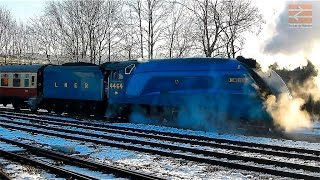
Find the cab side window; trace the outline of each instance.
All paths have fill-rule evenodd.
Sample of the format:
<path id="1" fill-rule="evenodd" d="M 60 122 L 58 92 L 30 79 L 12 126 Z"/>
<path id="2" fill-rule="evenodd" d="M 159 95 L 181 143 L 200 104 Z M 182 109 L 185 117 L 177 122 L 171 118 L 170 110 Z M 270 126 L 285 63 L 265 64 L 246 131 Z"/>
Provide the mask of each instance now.
<path id="1" fill-rule="evenodd" d="M 118 72 L 116 71 L 114 71 L 112 75 L 112 79 L 115 80 L 119 79 L 118 78 Z"/>
<path id="2" fill-rule="evenodd" d="M 13 75 L 13 87 L 20 87 L 21 83 L 21 75 L 16 73 L 14 74 Z"/>
<path id="3" fill-rule="evenodd" d="M 9 78 L 8 74 L 1 74 L 1 86 L 3 87 L 7 87 L 9 82 Z"/>
<path id="4" fill-rule="evenodd" d="M 123 74 L 123 70 L 121 71 L 114 71 L 112 74 L 112 80 L 117 81 L 122 81 L 124 77 Z"/>
<path id="5" fill-rule="evenodd" d="M 123 76 L 123 70 L 120 70 L 118 73 L 118 77 L 116 78 L 120 81 L 122 81 L 124 77 Z"/>

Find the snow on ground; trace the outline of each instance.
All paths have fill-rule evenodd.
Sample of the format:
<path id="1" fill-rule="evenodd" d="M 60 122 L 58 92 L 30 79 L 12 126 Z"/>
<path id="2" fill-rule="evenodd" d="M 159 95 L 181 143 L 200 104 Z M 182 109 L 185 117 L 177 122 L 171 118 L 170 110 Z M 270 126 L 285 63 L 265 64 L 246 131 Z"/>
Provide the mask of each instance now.
<path id="1" fill-rule="evenodd" d="M 24 149 L 22 148 L 18 147 L 14 145 L 8 144 L 0 141 L 0 149 L 2 150 L 11 151 L 15 152 L 13 151 L 20 151 Z"/>
<path id="2" fill-rule="evenodd" d="M 91 178 L 102 179 L 106 179 L 113 180 L 115 179 L 120 180 L 124 180 L 124 178 L 117 178 L 112 175 L 108 174 L 103 174 L 105 173 L 89 170 L 91 169 L 83 168 L 79 167 L 70 165 L 60 165 L 61 168 L 75 172 L 81 173 L 91 177 Z M 48 159 L 44 157 L 40 157 L 34 156 L 33 159 L 47 163 L 51 164 L 56 165 L 56 161 L 52 160 L 53 159 Z M 59 164 L 59 161 L 58 162 Z"/>
<path id="3" fill-rule="evenodd" d="M 219 153 L 232 154 L 241 155 L 246 157 L 250 157 L 262 159 L 272 160 L 285 162 L 298 163 L 307 165 L 312 166 L 320 166 L 320 162 L 314 161 L 303 161 L 302 163 L 301 159 L 289 158 L 279 156 L 275 156 L 256 153 L 246 152 L 241 152 L 234 150 L 228 150 L 224 149 L 205 146 L 192 145 L 188 144 L 175 142 L 159 140 L 152 139 L 133 136 L 119 134 L 113 133 L 108 133 L 100 131 L 90 130 L 81 128 L 77 128 L 69 126 L 61 126 L 55 125 L 45 124 L 46 127 L 53 127 L 63 129 L 72 130 L 80 132 L 87 132 L 95 134 L 111 136 L 112 137 L 118 137 L 122 138 L 138 140 L 157 143 L 173 145 L 181 147 L 193 148 L 203 150 L 215 152 Z M 69 152 L 75 152 L 75 150 L 69 147 L 70 148 L 62 148 L 56 147 L 56 145 L 52 146 L 55 149 L 64 149 Z M 15 119 L 15 121 L 20 121 L 19 119 Z M 31 122 L 27 121 L 25 122 L 27 122 Z"/>
<path id="4" fill-rule="evenodd" d="M 33 167 L 27 165 L 23 165 L 13 162 L 11 162 L 5 159 L 0 158 L 0 168 L 14 180 L 39 180 L 50 179 L 61 180 L 64 178 L 56 178 L 55 175 L 51 174 Z"/>
<path id="5" fill-rule="evenodd" d="M 316 122 L 313 124 L 313 128 L 312 129 L 304 128 L 299 129 L 291 133 L 287 133 L 290 134 L 300 134 L 315 135 L 320 135 L 320 122 Z"/>
<path id="6" fill-rule="evenodd" d="M 313 143 L 302 141 L 287 140 L 281 139 L 277 139 L 262 137 L 247 136 L 239 134 L 223 134 L 216 132 L 210 132 L 198 131 L 182 129 L 167 127 L 151 125 L 140 124 L 124 123 L 115 123 L 111 125 L 118 126 L 132 128 L 150 130 L 160 131 L 163 132 L 170 132 L 174 133 L 192 135 L 197 136 L 201 136 L 205 137 L 214 138 L 226 139 L 236 141 L 251 142 L 256 143 L 273 145 L 289 147 L 308 149 L 316 150 L 320 150 L 320 142 L 318 143 Z M 319 135 L 320 137 L 320 132 Z"/>
<path id="7" fill-rule="evenodd" d="M 219 167 L 206 164 L 193 162 L 154 155 L 110 147 L 76 141 L 66 140 L 66 139 L 38 134 L 30 134 L 26 132 L 4 129 L 6 128 L 0 128 L 0 135 L 5 138 L 12 139 L 39 146 L 40 145 L 46 147 L 65 146 L 74 148 L 74 156 L 78 156 L 91 159 L 97 161 L 122 167 L 133 168 L 137 170 L 155 174 L 161 177 L 172 179 L 270 179 L 268 178 L 278 179 L 273 176 L 238 170 Z"/>
<path id="8" fill-rule="evenodd" d="M 48 118 L 59 120 L 60 118 L 60 120 L 75 121 L 79 121 L 72 118 L 64 117 L 53 116 L 41 115 L 41 117 L 50 117 Z M 15 117 L 21 117 L 21 114 L 23 117 L 24 113 L 15 112 L 16 115 L 10 114 L 10 116 Z M 34 116 L 34 118 L 36 118 L 40 116 L 36 114 L 28 114 L 28 116 Z M 4 117 L 0 117 L 1 118 L 2 118 Z"/>

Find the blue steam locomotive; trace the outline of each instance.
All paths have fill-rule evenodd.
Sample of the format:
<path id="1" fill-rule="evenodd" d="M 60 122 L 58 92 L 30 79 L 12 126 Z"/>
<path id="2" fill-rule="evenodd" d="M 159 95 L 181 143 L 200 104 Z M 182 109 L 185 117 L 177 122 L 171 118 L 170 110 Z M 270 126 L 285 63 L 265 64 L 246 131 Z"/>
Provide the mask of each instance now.
<path id="1" fill-rule="evenodd" d="M 277 96 L 282 93 L 289 93 L 288 89 L 280 77 L 272 69 L 267 73 L 261 72 L 254 60 L 240 57 L 236 59 L 216 58 L 192 58 L 158 59 L 145 62 L 133 61 L 109 62 L 99 66 L 86 63 L 75 63 L 60 65 L 49 65 L 39 68 L 37 78 L 37 97 L 29 97 L 29 104 L 31 109 L 45 108 L 49 111 L 103 115 L 110 117 L 122 117 L 132 119 L 147 117 L 151 119 L 166 120 L 173 117 L 183 125 L 193 125 L 200 121 L 218 122 L 225 119 L 236 120 L 242 119 L 247 120 L 270 120 L 271 118 L 264 108 L 264 98 L 268 95 L 273 94 Z"/>
<path id="2" fill-rule="evenodd" d="M 225 124 L 225 120 L 237 120 L 253 121 L 267 123 L 272 123 L 270 115 L 266 111 L 264 105 L 264 101 L 267 96 L 271 94 L 278 96 L 282 93 L 289 93 L 288 89 L 281 77 L 271 70 L 267 73 L 261 72 L 254 60 L 239 57 L 238 60 L 234 59 L 216 58 L 182 58 L 166 60 L 154 60 L 143 63 L 133 63 L 120 68 L 112 73 L 109 77 L 109 87 L 107 90 L 109 107 L 107 113 L 108 116 L 129 115 L 129 119 L 140 122 L 145 117 L 149 117 L 149 119 L 170 119 L 174 116 L 179 126 L 185 126 L 190 127 L 203 124 Z"/>

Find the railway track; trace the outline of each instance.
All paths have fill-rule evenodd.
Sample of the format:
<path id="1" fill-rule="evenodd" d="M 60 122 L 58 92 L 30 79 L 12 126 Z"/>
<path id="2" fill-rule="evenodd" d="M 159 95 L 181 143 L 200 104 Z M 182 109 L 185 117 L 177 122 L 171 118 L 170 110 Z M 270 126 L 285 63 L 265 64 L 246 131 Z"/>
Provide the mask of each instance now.
<path id="1" fill-rule="evenodd" d="M 88 117 L 89 116 L 69 115 L 62 115 L 54 114 L 46 112 L 39 112 L 38 111 L 36 115 L 31 112 L 32 111 L 26 110 L 22 110 L 18 111 L 18 112 L 13 109 L 5 108 L 1 108 L 0 106 L 0 112 L 4 113 L 23 114 L 28 116 L 29 117 L 39 117 L 44 118 L 49 120 L 57 118 L 71 118 L 75 120 L 76 120 L 80 121 L 78 122 L 73 121 L 74 124 L 94 125 L 95 124 L 91 122 L 89 123 L 84 122 L 87 121 L 93 121 L 100 122 L 102 121 L 107 123 L 119 122 L 119 119 L 112 119 L 100 118 L 92 116 Z M 281 132 L 270 132 L 260 127 L 259 131 L 260 133 L 254 132 L 243 132 L 244 134 L 243 135 L 253 136 L 258 137 L 262 137 L 280 139 L 300 141 L 305 141 L 309 142 L 318 143 L 320 142 L 320 134 L 318 135 L 306 134 L 296 134 Z M 179 137 L 186 136 L 186 135 L 182 135 L 177 133 L 165 132 L 161 132 L 166 136 L 181 136 Z M 119 127 L 119 126 L 115 129 L 120 129 L 125 131 L 129 131 L 133 130 L 135 131 L 139 131 L 139 129 L 132 128 L 126 127 Z M 140 131 L 148 133 L 153 133 L 151 132 L 159 133 L 159 131 L 146 130 L 140 129 Z M 113 128 L 116 126 L 104 125 L 99 124 L 101 123 L 96 123 L 99 125 L 108 128 Z M 187 135 L 188 139 L 189 138 L 199 137 L 197 136 Z M 315 130 L 320 129 L 320 127 L 314 127 L 313 129 Z M 202 139 L 206 140 L 208 138 L 204 137 Z M 246 129 L 249 126 L 245 126 Z M 221 141 L 218 138 L 217 141 Z M 241 143 L 240 141 L 241 145 L 243 145 L 242 141 Z M 264 131 L 263 132 L 262 134 L 260 131 Z M 254 127 L 249 127 L 252 128 L 256 128 Z M 67 120 L 64 121 L 68 122 Z"/>
<path id="2" fill-rule="evenodd" d="M 19 119 L 27 120 L 33 122 L 46 124 L 50 124 L 62 126 L 67 126 L 86 129 L 108 133 L 125 134 L 125 135 L 156 139 L 175 142 L 194 144 L 192 145 L 207 146 L 217 148 L 223 148 L 241 151 L 248 151 L 256 153 L 261 153 L 271 155 L 280 155 L 284 157 L 295 158 L 303 158 L 301 159 L 320 161 L 320 151 L 279 146 L 272 145 L 238 141 L 223 139 L 200 136 L 189 135 L 169 132 L 164 132 L 153 130 L 148 130 L 132 128 L 110 125 L 103 124 L 91 123 L 80 121 L 71 121 L 46 117 L 36 116 L 38 117 L 31 116 L 25 117 L 21 117 L 10 114 L 1 114 L 0 112 L 0 116 L 4 117 L 11 118 L 19 117 Z"/>
<path id="3" fill-rule="evenodd" d="M 0 154 L 3 158 L 20 163 L 29 165 L 43 169 L 48 170 L 48 171 L 56 174 L 60 177 L 68 178 L 73 179 L 85 180 L 94 179 L 98 179 L 93 177 L 84 175 L 79 173 L 64 169 L 57 166 L 52 165 L 52 164 L 39 161 L 32 158 L 28 158 L 27 155 L 28 154 L 22 155 L 23 154 L 22 152 L 16 153 L 8 151 L 0 150 Z"/>
<path id="4" fill-rule="evenodd" d="M 3 180 L 11 180 L 11 179 L 8 174 L 7 174 L 1 170 L 0 171 L 0 179 Z"/>
<path id="5" fill-rule="evenodd" d="M 232 150 L 252 152 L 264 154 L 281 156 L 289 158 L 297 158 L 303 160 L 311 160 L 319 162 L 319 151 L 291 148 L 261 144 L 238 142 L 211 138 L 204 140 L 203 137 L 193 136 L 191 139 L 179 137 L 177 133 L 175 138 L 166 136 L 160 132 L 155 133 L 154 131 L 146 133 L 147 132 L 134 132 L 131 128 L 130 133 L 130 137 L 135 133 L 135 137 L 142 137 L 142 133 L 144 138 L 160 139 L 167 141 L 171 141 L 171 143 L 160 143 L 152 141 L 143 141 L 138 138 L 133 139 L 107 135 L 84 132 L 41 125 L 39 123 L 51 124 L 55 123 L 60 126 L 71 126 L 75 125 L 78 128 L 84 128 L 84 125 L 74 124 L 72 125 L 71 122 L 63 122 L 60 120 L 50 121 L 46 119 L 41 120 L 34 117 L 19 117 L 19 119 L 35 122 L 38 124 L 27 123 L 10 120 L 1 120 L 0 126 L 15 129 L 65 138 L 102 144 L 110 146 L 123 148 L 131 150 L 162 155 L 172 157 L 185 159 L 193 161 L 205 163 L 227 167 L 260 172 L 279 176 L 308 179 L 319 179 L 320 168 L 315 166 L 305 165 L 258 158 L 248 157 L 232 154 L 222 153 L 185 146 L 180 146 L 172 145 L 172 142 L 179 141 L 185 143 L 195 143 L 216 148 L 232 149 Z M 91 130 L 97 131 L 96 127 L 86 125 L 85 127 Z M 15 116 L 6 114 L 8 118 L 18 118 Z M 150 146 L 151 148 L 142 147 L 146 145 Z M 277 170 L 277 168 L 282 168 L 285 170 Z M 297 170 L 303 170 L 304 172 L 297 172 Z M 78 133 L 78 137 L 74 135 Z M 1 116 L 6 116 L 2 114 Z M 118 132 L 121 128 L 117 130 Z M 125 133 L 121 131 L 120 133 Z M 223 159 L 228 159 L 227 161 Z"/>
<path id="6" fill-rule="evenodd" d="M 113 174 L 118 177 L 122 177 L 130 179 L 138 179 L 136 180 L 144 179 L 161 180 L 162 178 L 146 174 L 141 173 L 134 171 L 128 169 L 120 168 L 113 166 L 82 159 L 80 158 L 74 157 L 50 150 L 35 147 L 5 138 L 0 138 L 0 141 L 20 147 L 25 149 L 25 151 L 9 152 L 11 151 L 0 150 L 0 155 L 7 159 L 18 162 L 38 167 L 45 169 L 58 175 L 59 176 L 64 177 L 70 179 L 99 179 L 94 177 L 83 174 L 65 169 L 51 164 L 51 163 L 42 162 L 34 159 L 36 158 L 33 156 L 30 157 L 30 154 L 51 159 L 55 161 L 63 162 L 63 164 L 68 164 L 79 167 L 86 168 L 93 171 L 97 171 L 105 173 Z"/>

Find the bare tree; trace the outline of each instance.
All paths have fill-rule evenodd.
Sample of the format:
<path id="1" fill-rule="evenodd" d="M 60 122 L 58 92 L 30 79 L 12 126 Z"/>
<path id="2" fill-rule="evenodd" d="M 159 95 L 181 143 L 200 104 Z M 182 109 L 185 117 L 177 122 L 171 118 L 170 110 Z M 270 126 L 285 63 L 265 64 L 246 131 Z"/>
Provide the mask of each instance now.
<path id="1" fill-rule="evenodd" d="M 0 53 L 4 55 L 6 59 L 6 57 L 9 53 L 9 46 L 11 42 L 11 36 L 10 36 L 12 33 L 13 27 L 15 23 L 12 18 L 9 11 L 1 7 L 0 8 Z"/>
<path id="2" fill-rule="evenodd" d="M 111 61 L 113 56 L 115 56 L 115 51 L 119 51 L 119 47 L 120 43 L 123 38 L 121 32 L 121 27 L 125 25 L 124 24 L 122 15 L 122 11 L 123 3 L 119 1 L 106 1 L 103 6 L 103 10 L 101 13 L 100 20 L 97 27 L 97 43 L 99 58 L 99 64 L 100 64 L 103 56 L 106 55 L 107 59 L 109 62 Z"/>
<path id="3" fill-rule="evenodd" d="M 130 10 L 130 16 L 127 18 L 130 18 L 130 22 L 127 23 L 129 23 L 131 28 L 134 28 L 133 24 L 136 23 L 138 24 L 138 36 L 140 47 L 140 52 L 141 58 L 144 58 L 144 32 L 145 30 L 142 24 L 143 18 L 143 8 L 142 6 L 143 0 L 131 0 L 133 1 L 128 1 L 127 4 L 129 6 Z"/>
<path id="4" fill-rule="evenodd" d="M 137 28 L 136 21 L 137 20 L 134 16 L 133 10 L 130 7 L 129 9 L 123 12 L 123 17 L 121 18 L 123 21 L 122 26 L 120 26 L 121 31 L 122 33 L 123 41 L 121 41 L 121 45 L 119 45 L 124 47 L 123 57 L 130 60 L 136 58 L 143 58 L 143 37 L 141 29 L 140 22 L 138 27 Z"/>
<path id="5" fill-rule="evenodd" d="M 79 43 L 76 43 L 75 37 L 77 34 L 77 30 L 74 30 L 75 25 L 75 22 L 71 19 L 72 17 L 64 15 L 68 12 L 64 12 L 69 9 L 65 7 L 60 2 L 56 2 L 50 1 L 52 2 L 48 2 L 45 9 L 46 15 L 55 28 L 56 32 L 60 39 L 60 43 L 61 47 L 63 50 L 62 54 L 65 54 L 73 59 L 77 61 L 78 59 L 78 48 L 76 45 Z M 73 12 L 73 9 L 69 10 Z"/>
<path id="6" fill-rule="evenodd" d="M 166 23 L 164 23 L 170 11 L 169 7 L 170 3 L 164 0 L 132 0 L 127 3 L 129 7 L 135 15 L 137 19 L 137 25 L 139 30 L 140 40 L 139 38 L 140 43 L 141 55 L 142 59 L 144 56 L 144 50 L 148 51 L 148 58 L 151 59 L 155 56 L 156 43 L 161 41 L 163 37 L 164 32 Z"/>
<path id="7" fill-rule="evenodd" d="M 119 39 L 118 30 L 121 23 L 118 17 L 121 17 L 121 10 L 122 2 L 110 0 L 105 1 L 101 0 L 89 0 L 85 1 L 79 0 L 71 0 L 73 1 L 53 2 L 48 3 L 46 7 L 46 15 L 52 20 L 50 20 L 56 27 L 57 32 L 61 37 L 62 41 L 61 47 L 65 48 L 65 54 L 70 56 L 76 61 L 84 61 L 88 60 L 92 63 L 101 63 L 102 60 L 105 54 L 110 62 L 111 59 L 112 52 L 115 48 L 114 47 L 118 42 L 114 39 Z"/>
<path id="8" fill-rule="evenodd" d="M 245 0 L 241 1 L 235 0 L 223 0 L 224 7 L 223 5 L 223 11 L 225 11 L 225 16 L 227 24 L 227 28 L 223 28 L 224 34 L 224 41 L 226 49 L 226 53 L 229 58 L 231 57 L 235 58 L 237 52 L 241 50 L 245 40 L 243 34 L 248 31 L 253 31 L 254 28 L 258 28 L 258 33 L 261 29 L 261 26 L 264 22 L 262 15 L 258 11 L 257 7 L 252 6 L 250 0 Z"/>
<path id="9" fill-rule="evenodd" d="M 197 20 L 195 23 L 196 23 L 197 29 L 195 29 L 199 38 L 199 42 L 198 43 L 202 45 L 202 50 L 204 53 L 206 57 L 208 57 L 215 56 L 214 52 L 220 48 L 221 48 L 221 44 L 218 44 L 221 32 L 222 32 L 224 23 L 222 21 L 222 16 L 223 16 L 220 10 L 222 5 L 222 3 L 217 0 L 211 1 L 213 0 L 193 0 L 185 6 L 192 12 L 194 16 Z"/>
<path id="10" fill-rule="evenodd" d="M 51 22 L 50 18 L 47 16 L 39 16 L 41 17 L 33 18 L 30 26 L 28 26 L 25 33 L 29 40 L 35 40 L 35 42 L 30 42 L 31 46 L 32 47 L 37 48 L 38 53 L 40 54 L 44 54 L 49 62 L 51 62 L 51 57 L 53 56 L 57 56 L 60 54 L 59 47 L 58 36 L 57 38 L 58 33 L 57 30 Z"/>
<path id="11" fill-rule="evenodd" d="M 170 6 L 171 12 L 168 14 L 165 27 L 164 36 L 161 47 L 162 52 L 162 56 L 171 58 L 176 57 L 187 56 L 189 53 L 192 54 L 192 50 L 194 46 L 196 37 L 194 36 L 193 31 L 195 28 L 194 24 L 194 20 L 189 12 L 185 6 L 175 1 L 173 1 Z"/>
<path id="12" fill-rule="evenodd" d="M 241 50 L 245 41 L 244 32 L 259 32 L 263 19 L 257 8 L 252 5 L 250 0 L 190 0 L 186 1 L 170 0 L 128 0 L 124 1 L 114 0 L 70 0 L 68 1 L 48 1 L 45 7 L 43 16 L 34 18 L 28 26 L 16 23 L 7 10 L 0 8 L 0 54 L 7 56 L 26 56 L 31 57 L 39 54 L 45 56 L 51 63 L 56 59 L 60 63 L 64 61 L 61 57 L 74 62 L 85 61 L 98 64 L 105 62 L 122 59 L 166 57 L 199 56 L 213 57 L 220 56 L 235 57 Z"/>
<path id="13" fill-rule="evenodd" d="M 257 8 L 251 5 L 251 1 L 247 0 L 243 1 L 233 0 L 193 0 L 184 3 L 184 5 L 190 10 L 197 21 L 195 22 L 197 27 L 196 31 L 199 40 L 197 45 L 201 48 L 204 53 L 205 57 L 220 56 L 225 56 L 234 57 L 236 53 L 240 50 L 244 40 L 242 34 L 246 31 L 250 31 L 254 27 L 260 26 L 262 22 L 262 15 L 258 12 Z"/>

